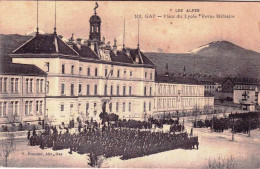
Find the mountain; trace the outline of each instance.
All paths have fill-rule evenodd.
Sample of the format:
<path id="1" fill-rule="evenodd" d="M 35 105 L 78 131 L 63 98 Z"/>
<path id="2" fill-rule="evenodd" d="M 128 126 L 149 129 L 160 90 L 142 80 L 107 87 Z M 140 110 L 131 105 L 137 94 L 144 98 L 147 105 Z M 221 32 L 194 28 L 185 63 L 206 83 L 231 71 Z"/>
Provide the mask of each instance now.
<path id="1" fill-rule="evenodd" d="M 155 63 L 158 73 L 161 74 L 165 73 L 166 62 L 167 64 L 168 62 L 169 72 L 177 74 L 182 73 L 184 66 L 188 75 L 193 73 L 207 75 L 223 77 L 227 76 L 238 77 L 243 77 L 260 78 L 260 53 L 245 49 L 227 41 L 217 41 L 202 46 L 197 48 L 193 50 L 188 53 L 163 53 L 157 52 L 162 50 L 155 50 L 156 52 L 146 52 L 145 54 Z M 14 50 L 21 45 L 33 37 L 31 36 L 24 36 L 15 34 L 7 35 L 0 34 L 0 60 L 9 61 L 10 63 L 11 59 L 7 56 Z"/>
<path id="2" fill-rule="evenodd" d="M 223 77 L 227 76 L 238 77 L 243 77 L 260 78 L 260 53 L 245 49 L 227 41 L 217 41 L 202 46 L 195 49 L 187 53 L 146 53 L 147 56 L 154 62 L 157 67 L 158 74 L 165 73 L 165 66 L 167 62 L 169 67 L 169 72 L 182 73 L 184 66 L 186 70 L 187 74 L 192 74 L 193 72 L 202 74 L 213 75 Z"/>
<path id="3" fill-rule="evenodd" d="M 12 53 L 13 51 L 14 50 L 27 41 L 33 37 L 31 36 L 25 36 L 16 34 L 6 35 L 0 34 L 0 61 L 4 61 L 11 62 L 11 58 L 8 55 Z"/>

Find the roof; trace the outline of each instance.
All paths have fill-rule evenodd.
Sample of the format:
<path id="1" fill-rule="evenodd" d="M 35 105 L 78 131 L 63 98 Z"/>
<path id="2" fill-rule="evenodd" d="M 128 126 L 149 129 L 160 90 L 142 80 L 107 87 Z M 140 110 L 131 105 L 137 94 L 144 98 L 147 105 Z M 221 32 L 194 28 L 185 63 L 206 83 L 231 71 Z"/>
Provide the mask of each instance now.
<path id="1" fill-rule="evenodd" d="M 223 85 L 227 80 L 229 80 L 235 85 L 258 85 L 257 79 L 249 78 L 244 78 L 246 77 L 242 78 L 232 78 L 228 77 L 223 81 Z"/>
<path id="2" fill-rule="evenodd" d="M 1 75 L 24 75 L 41 76 L 45 76 L 48 74 L 41 69 L 34 65 L 29 64 L 25 64 L 9 63 L 0 63 L 1 67 L 0 72 Z"/>
<path id="3" fill-rule="evenodd" d="M 96 21 L 97 22 L 101 22 L 101 18 L 97 15 L 92 15 L 90 18 L 90 20 L 91 22 Z"/>
<path id="4" fill-rule="evenodd" d="M 133 59 L 129 56 L 127 56 L 125 52 L 121 51 L 117 51 L 117 52 L 116 56 L 115 54 L 111 49 L 110 54 L 111 60 L 115 62 L 131 63 L 133 63 Z"/>
<path id="5" fill-rule="evenodd" d="M 204 96 L 207 97 L 214 97 L 214 94 L 210 93 L 211 92 L 204 91 Z"/>
<path id="6" fill-rule="evenodd" d="M 85 45 L 81 45 L 81 48 L 80 49 L 76 49 L 74 48 L 79 54 L 81 57 L 95 59 L 99 59 L 98 55 L 92 50 L 91 49 L 91 48 Z"/>
<path id="7" fill-rule="evenodd" d="M 149 58 L 143 53 L 139 50 L 138 52 L 138 49 L 128 49 L 130 48 L 123 50 L 117 50 L 116 55 L 113 50 L 114 49 L 111 49 L 106 46 L 104 46 L 104 43 L 97 44 L 99 43 L 95 42 L 94 45 L 94 51 L 88 46 L 84 44 L 80 45 L 80 49 L 79 46 L 78 48 L 76 43 L 74 43 L 72 48 L 79 53 L 79 57 L 84 58 L 88 58 L 96 60 L 101 60 L 98 55 L 98 49 L 101 48 L 106 48 L 106 50 L 109 50 L 110 57 L 112 62 L 124 63 L 129 64 L 142 64 L 147 65 L 154 66 L 153 62 L 151 62 Z M 136 63 L 135 60 L 136 57 L 139 57 L 139 63 Z M 126 53 L 129 52 L 129 55 Z"/>
<path id="8" fill-rule="evenodd" d="M 211 81 L 204 81 L 200 80 L 200 82 L 204 85 L 215 85 L 215 82 Z"/>
<path id="9" fill-rule="evenodd" d="M 185 84 L 198 85 L 202 85 L 199 81 L 193 78 L 179 77 L 170 76 L 156 75 L 155 78 L 155 82 L 170 83 Z"/>
<path id="10" fill-rule="evenodd" d="M 139 63 L 137 64 L 145 64 L 154 65 L 152 61 L 149 59 L 148 58 L 145 54 L 140 51 L 140 49 L 127 49 L 130 50 L 130 55 L 132 58 L 134 62 L 136 58 L 137 57 L 141 58 L 139 59 Z"/>
<path id="11" fill-rule="evenodd" d="M 76 55 L 77 57 L 78 53 L 75 50 L 71 48 L 62 40 L 55 34 L 41 34 L 34 36 L 34 37 L 25 43 L 13 52 L 13 54 L 57 54 L 72 55 Z"/>

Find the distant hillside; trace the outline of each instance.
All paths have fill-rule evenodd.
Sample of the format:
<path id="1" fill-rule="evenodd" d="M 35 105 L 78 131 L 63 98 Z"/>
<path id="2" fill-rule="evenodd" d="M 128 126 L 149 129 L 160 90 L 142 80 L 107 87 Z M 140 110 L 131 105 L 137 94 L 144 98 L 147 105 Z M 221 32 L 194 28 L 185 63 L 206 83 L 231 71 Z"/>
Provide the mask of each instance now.
<path id="1" fill-rule="evenodd" d="M 165 66 L 167 62 L 169 66 L 169 72 L 183 72 L 184 65 L 188 74 L 192 74 L 194 65 L 195 65 L 194 73 L 199 73 L 204 74 L 221 76 L 222 77 L 226 76 L 241 77 L 245 77 L 260 78 L 260 53 L 255 52 L 250 50 L 247 50 L 227 41 L 217 41 L 200 47 L 191 51 L 191 53 L 182 54 L 170 53 L 146 53 L 147 56 L 156 64 L 158 73 L 160 74 L 165 72 Z"/>
<path id="2" fill-rule="evenodd" d="M 192 72 L 204 74 L 211 75 L 216 75 L 222 77 L 228 76 L 239 77 L 245 77 L 260 78 L 260 53 L 245 49 L 234 44 L 226 41 L 217 41 L 202 46 L 187 53 L 180 54 L 176 53 L 145 53 L 155 64 L 157 68 L 157 72 L 160 74 L 165 73 L 165 67 L 168 62 L 170 73 L 183 73 L 183 67 L 185 66 L 187 74 L 192 74 Z M 33 36 L 26 36 L 14 34 L 10 35 L 6 35 L 0 34 L 0 60 L 11 61 L 8 55 L 14 50 L 31 38 Z M 195 70 L 193 68 L 195 64 Z"/>
<path id="3" fill-rule="evenodd" d="M 33 37 L 31 36 L 25 36 L 16 34 L 6 35 L 0 34 L 0 61 L 5 61 L 10 62 L 11 60 L 8 55 L 14 51 L 12 50 L 14 50 L 27 41 L 31 38 Z"/>

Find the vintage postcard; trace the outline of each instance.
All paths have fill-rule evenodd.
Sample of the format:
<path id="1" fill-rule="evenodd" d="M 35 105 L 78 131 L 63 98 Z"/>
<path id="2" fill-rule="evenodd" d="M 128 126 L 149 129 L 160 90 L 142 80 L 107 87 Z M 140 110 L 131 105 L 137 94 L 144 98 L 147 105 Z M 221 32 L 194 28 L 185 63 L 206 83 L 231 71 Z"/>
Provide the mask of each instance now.
<path id="1" fill-rule="evenodd" d="M 196 168 L 211 169 L 260 168 L 260 22 L 260 2 L 149 1 L 50 1 L 34 0 L 32 1 L 0 1 L 0 167 L 67 168 Z"/>

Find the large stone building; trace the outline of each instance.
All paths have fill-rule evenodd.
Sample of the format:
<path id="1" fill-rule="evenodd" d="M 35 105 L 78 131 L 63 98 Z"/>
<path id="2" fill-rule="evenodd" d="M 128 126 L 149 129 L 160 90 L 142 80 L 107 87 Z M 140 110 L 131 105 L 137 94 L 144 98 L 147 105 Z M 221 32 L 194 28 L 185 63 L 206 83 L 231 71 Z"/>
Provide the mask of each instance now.
<path id="1" fill-rule="evenodd" d="M 1 63 L 0 82 L 0 124 L 3 124 L 13 122 L 23 121 L 29 123 L 38 123 L 38 120 L 43 120 L 45 111 L 45 101 L 46 103 L 45 93 L 46 73 L 34 65 L 28 64 L 15 64 Z"/>
<path id="2" fill-rule="evenodd" d="M 196 79 L 184 77 L 172 77 L 167 75 L 165 76 L 161 76 L 157 75 L 155 81 L 154 104 L 154 115 L 163 114 L 172 114 L 173 116 L 184 115 L 192 115 L 191 113 L 195 111 L 201 111 L 199 112 L 207 111 L 212 112 L 214 107 L 214 96 L 211 95 L 206 97 L 204 94 L 204 86 L 198 81 Z M 204 113 L 210 113 L 206 112 Z"/>
<path id="3" fill-rule="evenodd" d="M 90 31 L 88 40 L 77 39 L 76 42 L 72 37 L 69 42 L 64 42 L 57 34 L 55 30 L 53 34 L 41 34 L 37 33 L 34 37 L 17 49 L 10 55 L 13 63 L 33 65 L 44 73 L 44 84 L 45 88 L 43 113 L 45 114 L 45 120 L 53 123 L 68 123 L 70 120 L 80 118 L 83 120 L 88 119 L 99 120 L 99 114 L 103 111 L 118 114 L 121 119 L 144 119 L 155 114 L 165 112 L 190 111 L 195 108 L 203 109 L 206 103 L 204 95 L 204 87 L 198 83 L 193 79 L 185 78 L 166 81 L 161 81 L 155 74 L 155 66 L 144 53 L 140 52 L 139 45 L 134 49 L 127 48 L 123 44 L 123 49 L 118 51 L 115 39 L 112 48 L 109 43 L 106 43 L 104 37 L 101 41 L 101 19 L 96 12 L 90 18 Z M 21 109 L 21 115 L 26 113 L 26 109 Z M 210 106 L 213 107 L 215 103 L 210 101 Z M 166 106 L 161 106 L 167 103 L 170 103 Z M 37 83 L 37 79 L 33 84 Z M 173 90 L 170 92 L 168 88 Z"/>

